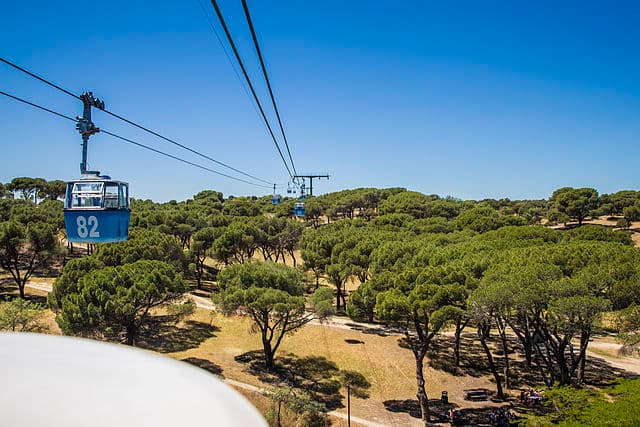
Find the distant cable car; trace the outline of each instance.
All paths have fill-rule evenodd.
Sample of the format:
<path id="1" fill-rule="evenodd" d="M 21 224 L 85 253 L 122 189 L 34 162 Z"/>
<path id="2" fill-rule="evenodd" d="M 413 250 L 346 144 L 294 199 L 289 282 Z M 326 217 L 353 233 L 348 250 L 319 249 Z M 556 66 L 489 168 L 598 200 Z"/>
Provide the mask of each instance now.
<path id="1" fill-rule="evenodd" d="M 305 188 L 305 184 L 303 179 L 301 186 L 300 187 L 300 196 L 297 198 L 302 201 L 294 203 L 294 217 L 304 217 L 305 215 L 305 204 L 303 201 L 307 198 Z"/>
<path id="2" fill-rule="evenodd" d="M 87 159 L 88 141 L 90 136 L 100 131 L 91 120 L 91 106 L 104 110 L 104 103 L 94 97 L 91 92 L 85 92 L 80 97 L 84 105 L 83 117 L 78 117 L 76 128 L 82 136 L 82 160 L 80 167 L 82 178 L 78 180 L 67 183 L 64 207 L 64 216 L 67 240 L 74 243 L 98 243 L 123 241 L 127 239 L 130 216 L 129 189 L 128 183 L 112 180 L 109 176 L 101 175 L 99 171 L 87 171 Z"/>
<path id="3" fill-rule="evenodd" d="M 79 180 L 68 182 L 64 206 L 64 218 L 68 241 L 76 243 L 98 243 L 123 241 L 127 239 L 130 216 L 129 191 L 128 183 L 113 180 L 108 176 L 87 176 Z"/>
<path id="4" fill-rule="evenodd" d="M 303 202 L 296 202 L 294 205 L 294 216 L 297 217 L 304 217 L 305 215 L 305 203 Z"/>
<path id="5" fill-rule="evenodd" d="M 306 200 L 307 196 L 305 183 L 303 179 L 302 185 L 300 187 L 300 194 L 299 199 L 302 200 Z"/>
<path id="6" fill-rule="evenodd" d="M 281 196 L 280 194 L 276 194 L 276 184 L 273 184 L 273 188 L 272 203 L 274 205 L 279 205 L 281 202 Z"/>

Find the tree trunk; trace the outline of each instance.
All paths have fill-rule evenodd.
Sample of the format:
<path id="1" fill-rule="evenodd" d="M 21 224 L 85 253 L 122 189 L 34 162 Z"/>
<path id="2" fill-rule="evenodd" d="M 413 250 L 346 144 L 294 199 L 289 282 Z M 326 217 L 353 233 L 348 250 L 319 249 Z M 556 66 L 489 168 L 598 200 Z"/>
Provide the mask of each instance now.
<path id="1" fill-rule="evenodd" d="M 521 316 L 518 321 L 508 320 L 507 322 L 518 338 L 518 339 L 522 345 L 525 357 L 525 365 L 528 369 L 532 369 L 533 351 L 533 338 L 531 332 L 529 318 L 526 316 Z M 522 326 L 519 330 L 518 326 Z"/>
<path id="2" fill-rule="evenodd" d="M 560 385 L 568 385 L 571 383 L 570 372 L 567 362 L 565 351 L 567 344 L 568 343 L 564 340 L 559 343 L 558 348 L 556 354 L 556 361 L 558 366 L 559 372 L 559 379 Z"/>
<path id="3" fill-rule="evenodd" d="M 428 425 L 430 418 L 428 397 L 426 393 L 425 386 L 425 381 L 423 372 L 423 368 L 424 356 L 425 352 L 414 352 L 415 359 L 416 363 L 416 377 L 418 389 L 417 396 L 418 401 L 420 405 L 421 411 L 421 417 L 424 424 L 426 427 Z"/>
<path id="4" fill-rule="evenodd" d="M 509 375 L 510 367 L 508 342 L 506 334 L 506 325 L 500 321 L 498 321 L 499 327 L 499 331 L 504 358 L 505 365 L 504 369 L 505 387 L 510 390 L 511 387 Z"/>
<path id="5" fill-rule="evenodd" d="M 266 331 L 262 330 L 262 339 L 263 347 L 265 358 L 265 365 L 268 371 L 272 371 L 275 369 L 274 356 L 271 346 L 271 342 L 267 339 L 266 335 Z"/>
<path id="6" fill-rule="evenodd" d="M 469 320 L 464 321 L 461 319 L 456 319 L 455 341 L 454 344 L 454 358 L 455 366 L 460 367 L 460 348 L 461 334 L 464 329 L 468 324 Z"/>
<path id="7" fill-rule="evenodd" d="M 579 384 L 583 383 L 584 379 L 586 360 L 586 351 L 590 336 L 590 328 L 581 332 L 580 347 L 578 372 L 577 376 L 577 380 Z"/>
<path id="8" fill-rule="evenodd" d="M 545 357 L 537 343 L 534 343 L 533 345 L 536 351 L 536 365 L 537 363 L 542 378 L 544 382 L 547 387 L 552 387 L 555 381 L 555 377 L 551 361 L 549 357 Z M 548 377 L 545 373 L 545 370 L 543 366 L 542 361 L 546 365 L 547 371 L 549 373 Z M 546 350 L 546 344 L 545 347 Z M 548 348 L 547 351 L 548 354 Z"/>
<path id="9" fill-rule="evenodd" d="M 337 310 L 340 310 L 341 306 L 341 302 L 345 303 L 344 305 L 346 309 L 346 305 L 345 299 L 343 293 L 342 285 L 343 284 L 338 281 L 336 281 L 336 291 L 337 289 L 336 296 L 336 300 L 337 304 L 336 306 Z"/>
<path id="10" fill-rule="evenodd" d="M 552 374 L 548 377 L 546 374 L 542 364 L 540 361 L 540 359 L 542 356 L 539 348 L 536 344 L 535 349 L 536 347 L 536 364 L 540 373 L 541 378 L 542 378 L 545 385 L 549 388 L 553 386 L 554 379 Z"/>
<path id="11" fill-rule="evenodd" d="M 126 345 L 133 346 L 135 346 L 135 338 L 137 330 L 136 326 L 133 324 L 128 324 L 126 330 Z"/>
<path id="12" fill-rule="evenodd" d="M 490 350 L 487 344 L 486 339 L 488 335 L 488 331 L 484 330 L 482 326 L 478 325 L 478 335 L 488 360 L 489 367 L 494 377 L 496 383 L 497 391 L 497 397 L 504 400 L 505 397 L 502 386 L 502 381 L 496 367 Z"/>
<path id="13" fill-rule="evenodd" d="M 527 339 L 520 341 L 522 342 L 525 356 L 525 365 L 529 370 L 532 366 L 532 348 L 531 341 Z"/>
<path id="14" fill-rule="evenodd" d="M 201 280 L 204 273 L 204 261 L 196 260 L 196 270 L 195 274 L 197 283 L 197 289 L 201 289 L 202 285 Z"/>

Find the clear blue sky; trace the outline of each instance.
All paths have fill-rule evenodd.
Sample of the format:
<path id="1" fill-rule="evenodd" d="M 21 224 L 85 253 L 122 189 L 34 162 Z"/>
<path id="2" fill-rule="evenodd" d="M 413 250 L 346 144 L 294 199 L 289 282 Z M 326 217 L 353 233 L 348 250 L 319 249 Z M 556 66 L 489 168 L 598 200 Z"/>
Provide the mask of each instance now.
<path id="1" fill-rule="evenodd" d="M 591 186 L 604 193 L 640 188 L 640 2 L 458 2 L 407 2 L 341 1 L 314 2 L 250 0 L 250 5 L 298 172 L 329 172 L 333 178 L 316 183 L 319 194 L 346 188 L 400 186 L 423 192 L 469 199 L 492 198 L 547 198 L 555 188 Z M 105 101 L 107 108 L 217 159 L 273 182 L 284 183 L 288 177 L 263 124 L 206 20 L 197 0 L 173 1 L 46 2 L 26 1 L 4 3 L 0 15 L 0 55 L 52 80 L 75 93 L 90 89 Z M 0 182 L 19 176 L 39 176 L 48 179 L 73 179 L 79 176 L 80 138 L 72 124 L 0 96 Z M 99 134 L 90 141 L 89 166 L 131 183 L 132 196 L 160 201 L 183 200 L 204 189 L 215 189 L 227 195 L 267 194 L 271 192 L 214 175 Z M 0 89 L 72 116 L 81 114 L 81 103 L 0 63 Z M 239 0 L 220 0 L 220 5 L 266 106 L 268 100 Z M 97 126 L 222 171 L 218 167 L 99 112 L 93 114 Z M 202 0 L 210 17 L 219 30 L 211 4 Z"/>

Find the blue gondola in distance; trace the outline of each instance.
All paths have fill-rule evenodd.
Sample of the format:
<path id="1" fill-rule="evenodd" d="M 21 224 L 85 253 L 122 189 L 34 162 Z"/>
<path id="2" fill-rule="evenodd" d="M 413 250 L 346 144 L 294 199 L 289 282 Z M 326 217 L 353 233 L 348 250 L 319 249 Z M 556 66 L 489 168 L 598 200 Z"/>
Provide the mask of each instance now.
<path id="1" fill-rule="evenodd" d="M 282 196 L 281 195 L 276 193 L 276 184 L 273 184 L 273 188 L 272 203 L 274 205 L 278 205 L 280 204 L 282 200 Z"/>
<path id="2" fill-rule="evenodd" d="M 303 202 L 296 202 L 294 205 L 294 216 L 297 217 L 304 217 L 305 215 L 305 203 Z"/>
<path id="3" fill-rule="evenodd" d="M 307 197 L 306 192 L 304 180 L 303 179 L 301 187 L 300 188 L 300 196 L 297 198 L 302 201 L 294 203 L 294 217 L 304 217 L 305 215 L 305 205 L 304 201 Z"/>

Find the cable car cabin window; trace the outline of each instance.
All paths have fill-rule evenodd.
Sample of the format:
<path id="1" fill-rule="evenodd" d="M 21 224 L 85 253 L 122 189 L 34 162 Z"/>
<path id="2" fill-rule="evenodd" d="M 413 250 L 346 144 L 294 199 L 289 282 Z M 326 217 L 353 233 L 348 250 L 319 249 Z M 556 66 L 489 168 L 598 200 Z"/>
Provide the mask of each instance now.
<path id="1" fill-rule="evenodd" d="M 103 183 L 99 182 L 78 182 L 80 183 L 75 183 L 72 192 L 71 208 L 82 208 L 89 209 L 102 208 Z"/>
<path id="2" fill-rule="evenodd" d="M 121 183 L 119 185 L 119 207 L 122 208 L 128 209 L 129 207 L 128 185 L 129 184 Z"/>
<path id="3" fill-rule="evenodd" d="M 119 187 L 117 183 L 106 183 L 105 190 L 105 194 L 104 207 L 107 208 L 115 208 L 115 209 L 119 208 L 119 191 L 118 187 Z"/>
<path id="4" fill-rule="evenodd" d="M 71 207 L 72 201 L 72 195 L 73 183 L 67 183 L 66 191 L 65 195 L 64 208 L 67 209 Z"/>
<path id="5" fill-rule="evenodd" d="M 104 183 L 102 182 L 76 182 L 74 184 L 73 193 L 82 193 L 86 192 L 97 193 L 102 194 L 102 191 Z"/>

